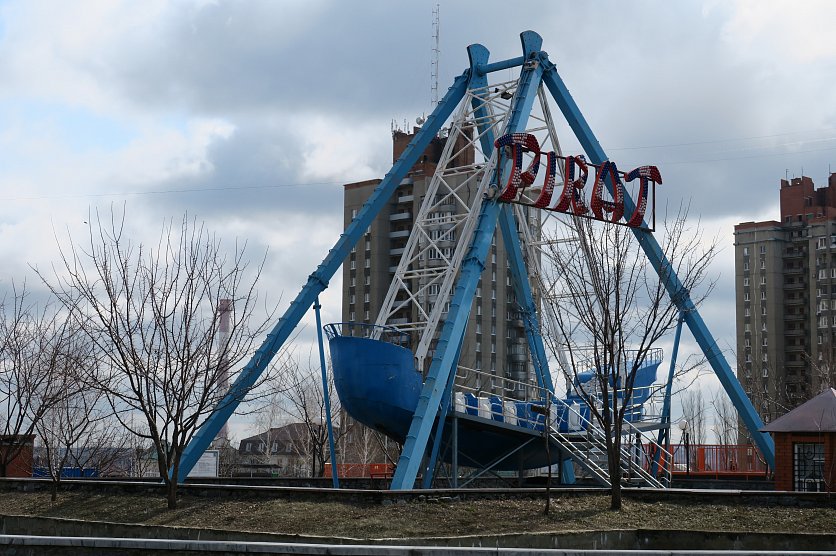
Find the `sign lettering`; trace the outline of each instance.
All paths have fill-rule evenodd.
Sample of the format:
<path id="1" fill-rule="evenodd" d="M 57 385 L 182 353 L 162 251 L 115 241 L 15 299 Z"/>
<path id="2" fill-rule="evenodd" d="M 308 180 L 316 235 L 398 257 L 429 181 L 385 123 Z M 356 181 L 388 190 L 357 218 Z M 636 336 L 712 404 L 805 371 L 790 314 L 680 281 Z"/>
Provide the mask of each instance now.
<path id="1" fill-rule="evenodd" d="M 501 159 L 505 152 L 512 163 L 512 168 L 507 182 L 499 194 L 499 201 L 518 203 L 556 212 L 589 217 L 605 222 L 622 223 L 631 227 L 642 227 L 648 204 L 650 186 L 663 183 L 657 166 L 642 166 L 622 174 L 613 161 L 606 161 L 596 166 L 589 163 L 581 156 L 560 157 L 555 152 L 542 152 L 535 136 L 525 133 L 505 134 L 494 142 Z M 639 178 L 637 198 L 633 212 L 625 222 L 621 222 L 625 217 L 624 199 L 625 195 L 624 182 L 629 183 Z M 546 176 L 538 196 L 533 201 L 524 197 L 525 190 L 534 183 L 538 173 L 542 156 L 546 156 L 545 167 Z M 555 190 L 558 159 L 563 159 L 564 178 L 561 191 L 554 204 L 552 199 Z M 589 174 L 589 166 L 595 167 L 596 171 L 589 203 L 585 199 L 584 190 Z M 523 171 L 524 153 L 532 153 L 531 161 Z M 605 200 L 604 192 L 609 179 L 611 197 Z"/>

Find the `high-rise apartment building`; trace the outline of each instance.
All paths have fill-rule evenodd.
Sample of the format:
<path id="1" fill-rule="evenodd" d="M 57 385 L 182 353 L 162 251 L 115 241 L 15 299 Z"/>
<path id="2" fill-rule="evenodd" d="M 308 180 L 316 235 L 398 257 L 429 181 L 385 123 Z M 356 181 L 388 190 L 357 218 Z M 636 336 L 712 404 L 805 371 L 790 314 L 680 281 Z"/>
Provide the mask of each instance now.
<path id="1" fill-rule="evenodd" d="M 815 395 L 823 388 L 834 384 L 836 361 L 836 174 L 830 174 L 828 187 L 817 188 L 808 176 L 781 181 L 780 194 L 781 221 L 746 222 L 735 225 L 735 276 L 738 378 L 764 421 L 769 422 Z"/>
<path id="2" fill-rule="evenodd" d="M 343 301 L 342 316 L 344 322 L 375 323 L 383 304 L 446 142 L 446 137 L 437 137 L 427 149 L 421 161 L 412 168 L 384 209 L 378 215 L 343 265 Z M 523 388 L 511 388 L 500 379 L 505 378 L 526 384 L 532 375 L 525 333 L 511 285 L 511 276 L 501 238 L 495 236 L 473 304 L 461 352 L 460 366 L 482 372 L 461 380 L 484 391 L 522 396 Z M 344 185 L 344 226 L 348 225 L 381 180 L 377 179 Z M 441 241 L 438 245 L 444 257 L 449 259 L 459 238 L 451 234 L 442 216 L 436 229 L 430 229 L 428 234 L 437 234 Z M 416 320 L 415 305 L 408 305 L 388 319 L 388 324 L 396 325 Z M 393 135 L 393 160 L 397 160 L 412 138 L 412 134 L 396 131 Z M 455 151 L 460 153 L 452 163 L 456 166 L 473 166 L 474 150 L 456 146 Z M 419 301 L 425 304 L 435 303 L 438 291 L 431 286 Z M 452 202 L 449 207 L 437 206 L 435 211 L 456 213 L 456 206 Z M 417 264 L 433 265 L 442 263 L 431 255 Z M 415 349 L 419 338 L 413 333 L 408 347 Z M 477 195 L 474 187 L 465 194 Z M 465 175 L 446 178 L 464 180 Z M 424 373 L 429 362 L 425 361 Z"/>

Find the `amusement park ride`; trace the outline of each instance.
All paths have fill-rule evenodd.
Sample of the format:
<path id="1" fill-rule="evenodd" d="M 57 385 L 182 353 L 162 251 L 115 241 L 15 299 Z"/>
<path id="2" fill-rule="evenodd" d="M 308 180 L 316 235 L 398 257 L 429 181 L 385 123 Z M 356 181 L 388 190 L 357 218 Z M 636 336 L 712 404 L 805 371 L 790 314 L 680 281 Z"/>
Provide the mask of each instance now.
<path id="1" fill-rule="evenodd" d="M 521 33 L 523 56 L 490 63 L 488 49 L 476 43 L 468 48 L 470 66 L 456 80 L 300 292 L 183 453 L 178 480 L 184 479 L 312 305 L 320 322 L 318 296 L 430 144 L 450 119 L 444 150 L 375 325 L 355 323 L 327 324 L 334 378 L 343 407 L 354 419 L 391 437 L 404 446 L 390 487 L 394 490 L 413 489 L 420 474 L 425 488 L 430 487 L 438 461 L 451 464 L 451 486 L 460 486 L 458 466 L 481 470 L 521 470 L 559 464 L 561 482 L 573 483 L 575 464 L 600 484 L 609 484 L 604 433 L 590 418 L 589 398 L 578 396 L 592 376 L 579 372 L 563 398 L 556 396 L 541 329 L 543 317 L 535 299 L 538 254 L 525 215 L 534 210 L 619 223 L 629 227 L 654 270 L 671 267 L 645 218 L 651 192 L 663 180 L 655 166 L 644 166 L 623 174 L 608 159 L 533 31 Z M 758 431 L 763 425 L 676 273 L 656 271 L 680 315 L 667 385 L 653 387 L 662 358 L 661 349 L 653 350 L 638 371 L 631 400 L 620 400 L 633 406 L 624 423 L 624 434 L 654 447 L 655 461 L 651 468 L 639 465 L 625 448 L 620 471 L 647 486 L 662 487 L 669 483 L 670 459 L 664 450 L 670 422 L 670 385 L 683 322 L 688 326 L 768 464 L 774 465 L 774 446 L 769 436 Z M 518 377 L 504 378 L 505 384 L 488 392 L 465 386 L 460 374 L 478 371 L 460 366 L 462 344 L 469 315 L 498 225 L 506 248 L 514 294 L 518 303 L 537 384 L 522 384 Z M 586 154 L 562 157 L 549 107 L 550 94 Z M 424 269 L 418 262 L 437 246 L 438 235 L 427 231 L 442 218 L 447 220 L 446 230 L 455 230 L 456 247 L 443 253 L 442 264 Z M 652 417 L 644 410 L 652 391 L 666 388 L 661 417 Z M 483 158 L 464 166 L 454 164 L 463 143 Z M 489 83 L 489 75 L 519 67 L 517 80 Z M 409 305 L 413 320 L 393 323 L 392 314 Z M 406 348 L 410 334 L 419 339 L 414 350 Z M 635 180 L 636 201 L 625 186 Z M 440 205 L 459 204 L 457 210 L 441 211 Z M 583 188 L 590 173 L 595 173 L 591 188 Z M 425 302 L 431 285 L 435 303 Z M 463 195 L 463 184 L 477 195 Z M 544 437 L 551 450 L 543 450 Z"/>

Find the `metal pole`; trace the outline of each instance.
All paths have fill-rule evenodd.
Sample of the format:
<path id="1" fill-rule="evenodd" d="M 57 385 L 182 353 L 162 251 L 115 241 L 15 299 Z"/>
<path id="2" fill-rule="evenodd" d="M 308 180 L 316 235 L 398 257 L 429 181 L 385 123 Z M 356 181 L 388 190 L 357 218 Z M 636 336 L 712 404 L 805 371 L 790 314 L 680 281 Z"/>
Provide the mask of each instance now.
<path id="1" fill-rule="evenodd" d="M 452 488 L 458 488 L 458 472 L 459 474 L 458 465 L 458 418 L 456 413 L 454 410 L 452 420 L 452 476 L 453 474 L 452 483 Z"/>
<path id="2" fill-rule="evenodd" d="M 335 489 L 339 488 L 338 468 L 336 458 L 336 454 L 331 414 L 330 400 L 325 359 L 320 312 L 321 306 L 317 295 L 314 304 L 318 344 L 319 350 L 321 369 L 321 374 L 323 389 L 323 396 L 326 416 L 328 437 L 329 441 L 330 458 L 332 466 L 332 482 Z"/>

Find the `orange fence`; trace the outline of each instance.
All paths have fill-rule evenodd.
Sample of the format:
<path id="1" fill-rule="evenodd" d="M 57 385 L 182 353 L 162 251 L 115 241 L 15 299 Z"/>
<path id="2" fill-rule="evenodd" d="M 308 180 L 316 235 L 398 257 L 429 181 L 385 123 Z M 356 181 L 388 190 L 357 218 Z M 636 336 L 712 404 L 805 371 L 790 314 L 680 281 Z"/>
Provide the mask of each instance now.
<path id="1" fill-rule="evenodd" d="M 677 444 L 670 447 L 674 462 L 673 473 L 679 475 L 690 474 L 695 475 L 721 477 L 725 476 L 766 475 L 768 468 L 763 458 L 755 447 L 751 445 L 706 445 L 702 444 L 688 445 L 687 450 L 684 444 Z"/>
<path id="2" fill-rule="evenodd" d="M 395 468 L 392 464 L 376 463 L 367 464 L 355 463 L 346 463 L 344 464 L 337 464 L 338 477 L 343 478 L 391 478 Z M 332 477 L 332 467 L 330 463 L 325 463 L 324 477 Z"/>

